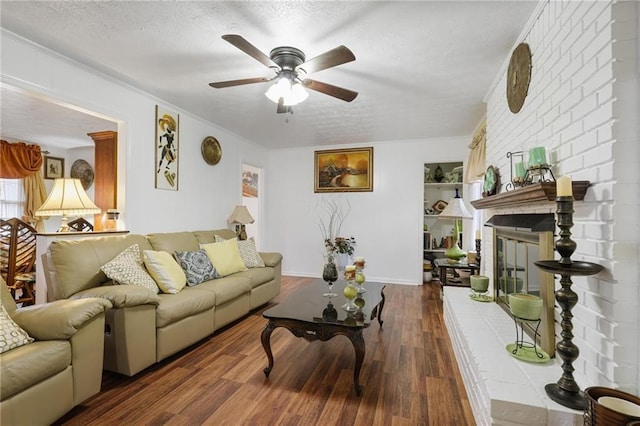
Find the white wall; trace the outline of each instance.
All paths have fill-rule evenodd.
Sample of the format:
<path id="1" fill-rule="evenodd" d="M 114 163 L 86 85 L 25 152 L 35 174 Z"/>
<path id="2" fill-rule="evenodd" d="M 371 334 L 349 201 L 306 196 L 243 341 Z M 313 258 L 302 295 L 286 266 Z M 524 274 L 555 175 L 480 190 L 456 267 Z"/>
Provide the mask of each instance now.
<path id="1" fill-rule="evenodd" d="M 574 180 L 587 180 L 591 182 L 584 201 L 575 203 L 573 238 L 578 244 L 573 260 L 584 260 L 604 265 L 605 271 L 593 277 L 574 277 L 572 289 L 578 294 L 579 302 L 573 310 L 574 342 L 580 349 L 580 358 L 573 364 L 577 373 L 586 377 L 588 382 L 578 383 L 583 387 L 595 385 L 617 387 L 636 394 L 640 388 L 639 370 L 640 334 L 638 307 L 639 300 L 639 184 L 639 138 L 638 34 L 639 6 L 637 2 L 558 2 L 548 2 L 524 38 L 531 48 L 533 65 L 529 94 L 521 111 L 513 115 L 508 108 L 505 94 L 506 72 L 488 97 L 487 114 L 487 162 L 503 170 L 503 183 L 509 180 L 506 152 L 527 149 L 533 146 L 545 146 L 556 176 L 571 175 Z M 492 265 L 490 231 L 485 228 L 483 242 L 483 263 Z M 555 212 L 555 203 L 511 210 L 517 212 Z M 485 211 L 485 219 L 496 213 L 506 213 L 506 209 Z"/>
<path id="2" fill-rule="evenodd" d="M 283 272 L 288 275 L 321 276 L 324 249 L 322 236 L 318 226 L 319 220 L 318 203 L 325 199 L 335 199 L 351 205 L 351 211 L 342 228 L 344 236 L 354 236 L 357 242 L 356 254 L 367 258 L 367 280 L 409 284 L 422 284 L 423 171 L 425 162 L 464 161 L 470 137 L 459 138 L 407 141 L 391 141 L 350 146 L 374 146 L 374 192 L 339 193 L 321 194 L 314 193 L 314 150 L 337 148 L 333 146 L 312 147 L 270 151 L 267 191 L 267 233 L 271 247 L 284 254 Z"/>
<path id="3" fill-rule="evenodd" d="M 2 65 L 0 81 L 25 90 L 32 94 L 96 113 L 101 117 L 118 122 L 119 142 L 118 171 L 119 175 L 118 204 L 122 220 L 130 231 L 140 233 L 218 228 L 227 227 L 226 219 L 241 198 L 241 165 L 243 161 L 261 167 L 265 167 L 266 149 L 149 95 L 5 31 L 1 30 L 1 53 Z M 180 113 L 179 191 L 154 190 L 155 159 L 154 154 L 155 104 L 175 110 Z M 205 163 L 200 154 L 200 142 L 208 135 L 215 136 L 221 144 L 223 153 L 221 163 L 212 167 Z"/>

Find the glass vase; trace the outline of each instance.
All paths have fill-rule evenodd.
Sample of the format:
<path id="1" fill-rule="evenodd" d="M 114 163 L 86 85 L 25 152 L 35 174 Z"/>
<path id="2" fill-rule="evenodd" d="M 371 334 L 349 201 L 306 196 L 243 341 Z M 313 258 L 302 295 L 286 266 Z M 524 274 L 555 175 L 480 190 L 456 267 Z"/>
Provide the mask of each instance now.
<path id="1" fill-rule="evenodd" d="M 349 312 L 355 312 L 358 310 L 358 306 L 354 302 L 358 294 L 357 289 L 353 281 L 348 281 L 343 292 L 347 299 L 347 303 L 342 306 L 342 310 Z"/>
<path id="2" fill-rule="evenodd" d="M 329 288 L 328 292 L 323 294 L 323 296 L 328 297 L 334 297 L 338 295 L 332 291 L 334 282 L 338 280 L 338 272 L 333 255 L 327 255 L 323 269 L 322 279 L 327 283 Z"/>

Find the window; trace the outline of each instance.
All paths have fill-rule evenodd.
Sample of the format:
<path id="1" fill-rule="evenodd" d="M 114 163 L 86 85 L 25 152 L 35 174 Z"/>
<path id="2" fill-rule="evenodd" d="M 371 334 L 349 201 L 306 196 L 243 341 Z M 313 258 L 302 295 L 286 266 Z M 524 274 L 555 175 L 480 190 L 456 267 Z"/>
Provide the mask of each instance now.
<path id="1" fill-rule="evenodd" d="M 24 215 L 24 211 L 25 197 L 23 183 L 23 179 L 6 179 L 0 178 L 0 218 L 4 219 L 8 219 L 13 217 L 20 218 Z"/>

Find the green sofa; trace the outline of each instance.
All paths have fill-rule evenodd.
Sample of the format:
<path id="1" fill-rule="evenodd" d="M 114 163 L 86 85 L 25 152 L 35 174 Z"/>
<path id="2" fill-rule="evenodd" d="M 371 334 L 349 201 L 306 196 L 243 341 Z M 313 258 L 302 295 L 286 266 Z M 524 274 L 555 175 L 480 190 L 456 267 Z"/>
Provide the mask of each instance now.
<path id="1" fill-rule="evenodd" d="M 34 339 L 32 343 L 12 348 L 0 354 L 0 422 L 3 426 L 20 425 L 49 425 L 77 405 L 100 391 L 102 381 L 105 310 L 111 308 L 111 303 L 104 299 L 64 300 L 22 308 L 17 307 L 4 281 L 0 277 L 0 290 L 2 304 L 11 319 Z"/>

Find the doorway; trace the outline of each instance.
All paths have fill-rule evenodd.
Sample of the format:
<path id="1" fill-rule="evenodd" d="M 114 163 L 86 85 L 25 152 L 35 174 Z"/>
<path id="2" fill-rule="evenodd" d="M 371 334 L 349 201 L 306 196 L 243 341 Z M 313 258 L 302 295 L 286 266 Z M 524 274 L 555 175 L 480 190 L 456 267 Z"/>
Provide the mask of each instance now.
<path id="1" fill-rule="evenodd" d="M 247 238 L 253 237 L 255 241 L 257 249 L 261 250 L 259 234 L 261 221 L 261 199 L 263 183 L 262 177 L 263 173 L 262 169 L 243 163 L 242 168 L 242 204 L 246 207 L 253 218 L 254 222 L 246 225 Z"/>

